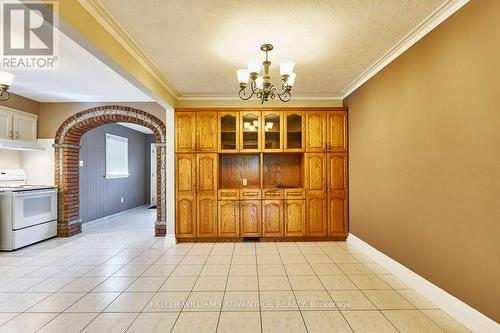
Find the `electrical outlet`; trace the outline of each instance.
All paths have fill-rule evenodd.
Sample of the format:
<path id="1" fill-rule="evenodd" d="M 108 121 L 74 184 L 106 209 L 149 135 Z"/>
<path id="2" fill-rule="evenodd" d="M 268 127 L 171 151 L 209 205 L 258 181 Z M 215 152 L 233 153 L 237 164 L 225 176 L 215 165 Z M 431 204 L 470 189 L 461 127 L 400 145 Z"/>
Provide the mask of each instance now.
<path id="1" fill-rule="evenodd" d="M 124 202 L 124 198 L 122 196 L 120 200 L 121 202 L 122 204 Z"/>
<path id="2" fill-rule="evenodd" d="M 242 182 L 243 186 L 247 186 L 247 179 L 242 179 Z"/>

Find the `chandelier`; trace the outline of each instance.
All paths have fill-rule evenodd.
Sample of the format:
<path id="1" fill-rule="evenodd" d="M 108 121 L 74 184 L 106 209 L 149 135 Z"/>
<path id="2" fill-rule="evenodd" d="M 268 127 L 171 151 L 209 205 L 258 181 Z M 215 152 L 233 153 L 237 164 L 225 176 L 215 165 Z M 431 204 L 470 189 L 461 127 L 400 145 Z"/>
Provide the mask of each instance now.
<path id="1" fill-rule="evenodd" d="M 7 101 L 10 97 L 8 90 L 12 84 L 14 78 L 14 74 L 8 72 L 2 71 L 0 71 L 0 101 Z"/>
<path id="2" fill-rule="evenodd" d="M 280 64 L 281 84 L 281 89 L 278 89 L 275 85 L 271 83 L 271 78 L 269 72 L 269 68 L 271 64 L 268 58 L 268 53 L 273 49 L 273 45 L 269 44 L 263 44 L 260 49 L 265 52 L 266 56 L 265 60 L 261 64 L 259 60 L 248 60 L 248 69 L 239 69 L 236 71 L 238 80 L 240 86 L 239 97 L 243 100 L 249 100 L 254 95 L 261 100 L 261 104 L 269 100 L 269 98 L 273 99 L 277 96 L 283 102 L 288 102 L 291 98 L 291 93 L 290 93 L 294 83 L 296 75 L 293 71 L 295 63 L 288 60 L 284 61 Z M 249 90 L 247 93 L 248 80 L 250 79 L 250 85 Z M 263 66 L 263 75 L 259 75 Z"/>

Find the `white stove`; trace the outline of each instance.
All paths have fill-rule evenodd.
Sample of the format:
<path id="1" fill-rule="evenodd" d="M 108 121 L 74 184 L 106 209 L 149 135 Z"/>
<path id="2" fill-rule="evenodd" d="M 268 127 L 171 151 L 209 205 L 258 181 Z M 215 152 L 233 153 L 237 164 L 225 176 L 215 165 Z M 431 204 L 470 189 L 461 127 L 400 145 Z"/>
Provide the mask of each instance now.
<path id="1" fill-rule="evenodd" d="M 26 185 L 26 176 L 23 170 L 15 169 L 10 170 L 0 170 L 0 250 L 5 251 L 11 251 L 40 241 L 57 235 L 57 191 L 54 186 L 46 185 Z"/>

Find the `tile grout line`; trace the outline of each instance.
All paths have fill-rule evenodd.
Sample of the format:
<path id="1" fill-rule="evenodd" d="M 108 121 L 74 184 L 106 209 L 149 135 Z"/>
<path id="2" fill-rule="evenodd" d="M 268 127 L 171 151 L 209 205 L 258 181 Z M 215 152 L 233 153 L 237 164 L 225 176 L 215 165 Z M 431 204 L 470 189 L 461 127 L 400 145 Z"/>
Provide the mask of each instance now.
<path id="1" fill-rule="evenodd" d="M 189 299 L 198 280 L 205 266 L 208 259 L 208 254 L 207 257 L 202 265 L 201 269 L 200 270 L 197 275 L 192 287 L 191 288 L 181 309 L 179 312 L 177 317 L 171 328 L 170 332 L 172 332 L 174 329 L 185 307 L 185 306 Z M 184 256 L 184 257 L 188 256 L 189 252 L 195 247 L 195 244 L 200 244 L 198 243 L 194 243 L 189 249 Z M 214 245 L 212 242 L 212 248 L 211 248 L 209 253 L 211 252 Z M 182 261 L 182 260 L 177 264 L 180 265 Z"/>
<path id="2" fill-rule="evenodd" d="M 226 292 L 231 270 L 232 262 L 234 254 L 235 245 L 234 243 L 232 249 L 231 254 L 231 258 L 228 270 L 228 273 L 226 277 L 226 281 L 224 290 L 223 294 L 221 307 L 220 309 L 216 327 L 216 333 L 219 329 L 220 319 L 221 317 L 225 301 Z M 213 252 L 213 248 L 216 246 L 214 244 L 214 246 L 212 249 Z M 210 258 L 210 253 L 209 256 Z"/>

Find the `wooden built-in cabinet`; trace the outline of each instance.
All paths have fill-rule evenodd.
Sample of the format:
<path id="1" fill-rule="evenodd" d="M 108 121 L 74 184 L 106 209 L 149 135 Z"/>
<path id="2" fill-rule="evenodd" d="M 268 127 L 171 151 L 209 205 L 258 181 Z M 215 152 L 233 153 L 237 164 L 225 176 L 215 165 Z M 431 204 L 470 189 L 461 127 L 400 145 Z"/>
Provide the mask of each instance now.
<path id="1" fill-rule="evenodd" d="M 326 176 L 327 174 L 326 170 L 327 166 L 326 161 L 327 158 L 326 153 L 307 153 L 305 154 L 306 203 L 307 207 L 306 228 L 308 236 L 326 236 L 327 232 L 327 220 L 326 191 L 327 181 Z"/>
<path id="2" fill-rule="evenodd" d="M 239 232 L 240 218 L 239 201 L 235 200 L 220 200 L 218 203 L 218 227 L 219 237 L 239 237 Z"/>
<path id="3" fill-rule="evenodd" d="M 305 126 L 304 111 L 285 111 L 284 114 L 284 152 L 303 152 L 305 149 L 305 134 L 306 136 Z"/>
<path id="4" fill-rule="evenodd" d="M 218 172 L 217 168 L 218 160 L 218 155 L 215 153 L 202 153 L 196 154 L 197 166 L 197 200 L 198 204 L 197 215 L 197 237 L 217 237 L 217 212 L 218 208 L 217 201 L 217 186 Z"/>
<path id="5" fill-rule="evenodd" d="M 230 153 L 239 151 L 239 142 L 240 138 L 239 135 L 240 131 L 239 122 L 239 112 L 218 112 L 218 151 L 221 153 L 225 152 Z"/>
<path id="6" fill-rule="evenodd" d="M 282 200 L 262 200 L 262 212 L 263 226 L 262 237 L 283 237 L 284 235 L 283 203 Z"/>
<path id="7" fill-rule="evenodd" d="M 338 151 L 347 152 L 347 113 L 345 112 L 333 111 L 328 113 L 328 141 L 327 146 L 329 151 L 333 151 L 334 152 Z"/>
<path id="8" fill-rule="evenodd" d="M 196 113 L 196 151 L 201 152 L 217 152 L 218 148 L 217 142 L 218 134 L 218 123 L 217 112 L 209 111 L 201 111 Z"/>
<path id="9" fill-rule="evenodd" d="M 179 238 L 188 237 L 186 238 L 196 237 L 196 213 L 197 209 L 196 196 L 196 154 L 176 154 L 175 158 L 176 172 L 175 170 L 176 209 L 175 213 L 176 219 L 176 236 Z"/>
<path id="10" fill-rule="evenodd" d="M 189 152 L 196 152 L 196 112 L 175 112 L 175 126 L 176 126 L 175 139 L 176 152 L 182 153 Z"/>
<path id="11" fill-rule="evenodd" d="M 321 152 L 326 151 L 327 147 L 327 113 L 322 111 L 311 111 L 306 113 L 306 122 L 307 126 L 306 135 L 306 152 Z"/>
<path id="12" fill-rule="evenodd" d="M 328 185 L 327 189 L 328 195 L 327 199 L 328 205 L 328 222 L 329 220 L 328 234 L 333 236 L 338 235 L 343 235 L 347 234 L 348 207 L 347 206 L 347 181 L 348 183 L 347 172 L 348 166 L 346 153 L 328 153 Z"/>
<path id="13" fill-rule="evenodd" d="M 283 111 L 262 111 L 262 120 L 264 128 L 261 130 L 261 134 L 262 152 L 282 152 L 284 144 L 283 139 Z"/>
<path id="14" fill-rule="evenodd" d="M 178 240 L 200 241 L 235 240 L 246 238 L 259 238 L 279 240 L 344 240 L 348 232 L 348 189 L 347 110 L 343 108 L 284 108 L 280 109 L 223 109 L 186 109 L 176 110 L 175 122 L 176 154 L 176 192 L 176 235 Z"/>

